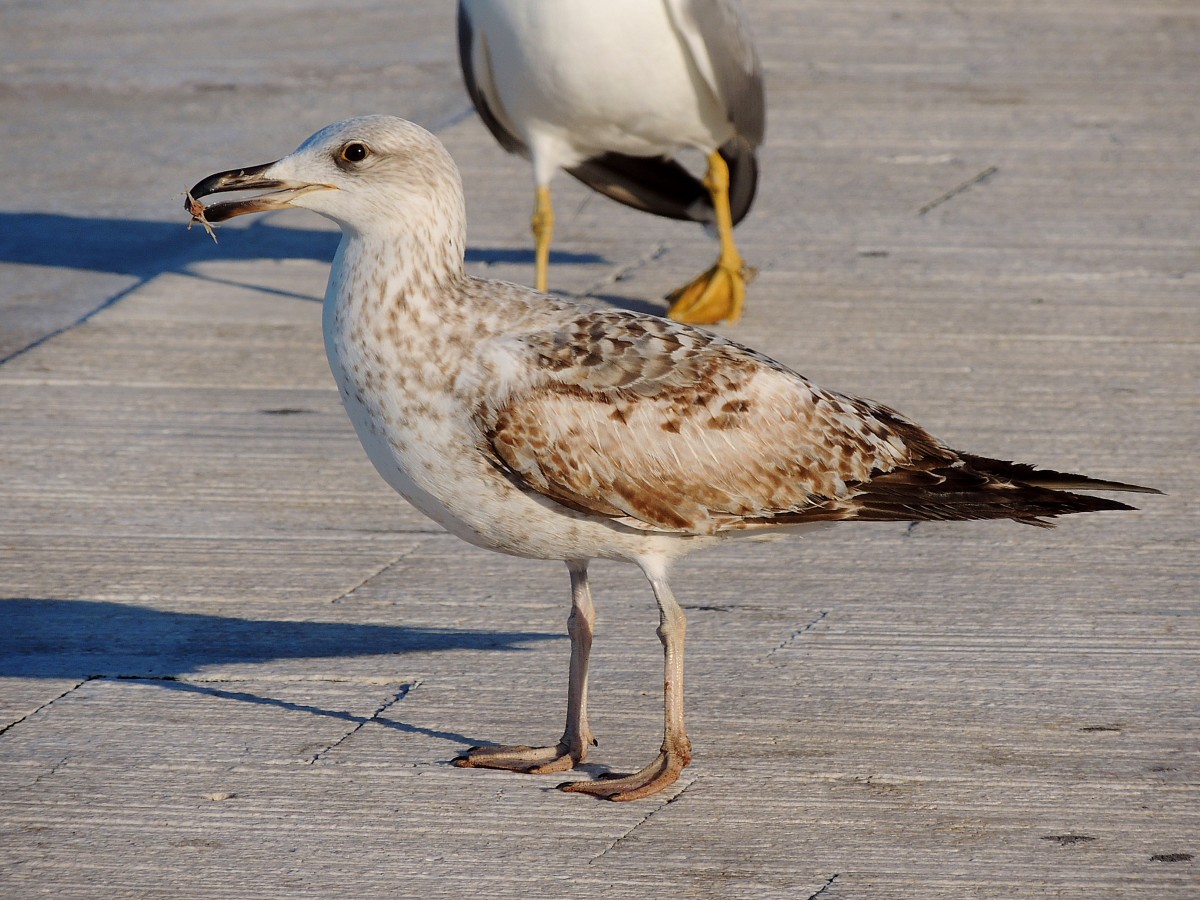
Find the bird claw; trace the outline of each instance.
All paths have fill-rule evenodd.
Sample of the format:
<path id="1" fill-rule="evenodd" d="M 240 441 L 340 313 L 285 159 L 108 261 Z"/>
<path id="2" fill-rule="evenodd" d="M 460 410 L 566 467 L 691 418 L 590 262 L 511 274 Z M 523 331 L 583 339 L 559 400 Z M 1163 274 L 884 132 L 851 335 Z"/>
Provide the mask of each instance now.
<path id="1" fill-rule="evenodd" d="M 455 766 L 462 768 L 491 768 L 529 774 L 550 774 L 568 771 L 583 761 L 586 756 L 586 746 L 572 748 L 561 742 L 555 746 L 531 747 L 522 745 L 473 747 L 452 761 Z"/>
<path id="2" fill-rule="evenodd" d="M 620 802 L 640 799 L 657 793 L 675 782 L 684 768 L 690 761 L 690 755 L 664 751 L 660 752 L 652 763 L 635 773 L 625 775 L 610 773 L 593 780 L 567 782 L 557 785 L 558 789 L 570 793 L 583 793 L 602 799 Z"/>

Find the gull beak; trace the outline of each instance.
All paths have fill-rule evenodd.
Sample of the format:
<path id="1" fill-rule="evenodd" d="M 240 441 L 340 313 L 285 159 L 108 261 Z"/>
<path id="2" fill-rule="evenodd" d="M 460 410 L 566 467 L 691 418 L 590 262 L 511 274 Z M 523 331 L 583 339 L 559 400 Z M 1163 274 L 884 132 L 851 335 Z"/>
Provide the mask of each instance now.
<path id="1" fill-rule="evenodd" d="M 224 221 L 240 215 L 287 208 L 299 196 L 317 190 L 336 190 L 335 185 L 289 181 L 268 177 L 276 162 L 266 164 L 216 173 L 198 182 L 187 194 L 185 209 L 197 220 L 207 223 Z M 198 199 L 215 193 L 260 190 L 269 192 L 238 200 L 225 201 L 205 207 Z"/>

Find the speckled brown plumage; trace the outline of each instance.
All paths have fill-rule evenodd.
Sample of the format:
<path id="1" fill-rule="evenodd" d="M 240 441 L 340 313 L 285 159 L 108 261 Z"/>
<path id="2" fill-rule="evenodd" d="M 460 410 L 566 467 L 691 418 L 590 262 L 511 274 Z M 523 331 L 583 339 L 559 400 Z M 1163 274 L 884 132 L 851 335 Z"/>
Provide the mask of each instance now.
<path id="1" fill-rule="evenodd" d="M 705 331 L 646 315 L 603 309 L 464 274 L 465 216 L 458 172 L 437 139 L 410 123 L 386 117 L 366 117 L 329 126 L 276 164 L 215 174 L 192 188 L 188 210 L 214 221 L 247 212 L 303 205 L 340 223 L 344 234 L 333 265 L 322 317 L 327 355 L 345 407 L 369 459 L 389 485 L 447 530 L 479 546 L 519 556 L 565 560 L 572 577 L 571 654 L 567 727 L 556 745 L 472 748 L 456 764 L 538 772 L 566 771 L 583 760 L 593 740 L 586 717 L 587 669 L 594 615 L 586 574 L 589 560 L 603 558 L 636 563 L 646 575 L 658 600 L 664 656 L 664 740 L 656 760 L 629 777 L 571 782 L 564 789 L 627 801 L 669 786 L 691 759 L 683 718 L 683 643 L 686 619 L 667 582 L 672 561 L 728 538 L 837 521 L 1006 518 L 1037 524 L 1064 513 L 1129 508 L 1118 502 L 1074 493 L 1080 489 L 1146 490 L 957 452 L 885 406 L 825 390 L 760 353 Z M 196 210 L 196 197 L 257 187 L 271 193 Z"/>
<path id="2" fill-rule="evenodd" d="M 502 467 L 527 490 L 540 492 L 576 509 L 608 517 L 636 527 L 705 534 L 819 521 L 1012 518 L 1032 522 L 1068 512 L 1127 508 L 1114 501 L 1080 497 L 1016 482 L 1012 465 L 956 453 L 915 424 L 882 405 L 819 389 L 796 373 L 762 355 L 720 337 L 677 324 L 617 311 L 580 311 L 556 331 L 521 335 L 522 362 L 530 378 L 495 405 L 490 397 L 476 413 L 488 447 Z"/>

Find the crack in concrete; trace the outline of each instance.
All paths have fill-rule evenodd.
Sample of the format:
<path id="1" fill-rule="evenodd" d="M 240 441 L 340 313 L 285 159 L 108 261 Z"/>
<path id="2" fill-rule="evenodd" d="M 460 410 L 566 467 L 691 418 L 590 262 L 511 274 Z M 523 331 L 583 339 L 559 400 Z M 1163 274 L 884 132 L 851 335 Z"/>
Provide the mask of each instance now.
<path id="1" fill-rule="evenodd" d="M 331 752 L 371 722 L 375 721 L 387 710 L 396 703 L 403 699 L 416 685 L 412 683 L 405 683 L 392 695 L 386 700 L 367 718 L 361 718 L 353 728 L 332 744 L 315 754 L 304 762 L 310 765 L 314 764 L 322 757 Z"/>
<path id="2" fill-rule="evenodd" d="M 775 655 L 779 651 L 783 650 L 803 635 L 811 631 L 830 614 L 830 610 L 822 610 L 817 618 L 800 628 L 792 632 L 783 642 L 768 653 L 768 657 Z"/>
<path id="3" fill-rule="evenodd" d="M 807 900 L 815 900 L 827 892 L 829 888 L 833 885 L 840 876 L 841 873 L 836 873 L 831 876 L 821 888 L 807 898 Z"/>
<path id="4" fill-rule="evenodd" d="M 70 694 L 77 690 L 85 684 L 103 676 L 92 675 L 85 678 L 73 686 L 35 709 L 29 713 L 7 724 L 0 728 L 0 737 L 13 728 L 36 715 Z"/>
<path id="5" fill-rule="evenodd" d="M 52 765 L 49 771 L 43 772 L 37 775 L 31 785 L 37 785 L 47 778 L 49 778 L 56 774 L 61 768 L 65 766 L 70 758 L 70 753 L 62 757 L 59 761 Z"/>
<path id="6" fill-rule="evenodd" d="M 330 601 L 331 604 L 338 604 L 355 592 L 406 558 L 410 556 L 423 546 L 423 543 L 417 543 L 405 550 L 385 564 Z"/>
<path id="7" fill-rule="evenodd" d="M 974 186 L 983 182 L 999 171 L 997 166 L 993 165 L 988 167 L 973 177 L 925 204 L 918 211 L 917 216 L 923 216 L 930 211 Z"/>
<path id="8" fill-rule="evenodd" d="M 617 267 L 606 275 L 583 290 L 572 295 L 576 299 L 590 296 L 595 294 L 602 289 L 625 279 L 629 274 L 663 256 L 669 251 L 665 242 L 656 242 L 648 252 L 626 264 Z"/>
<path id="9" fill-rule="evenodd" d="M 700 780 L 701 776 L 696 776 L 683 787 L 680 791 L 660 805 L 650 811 L 623 834 L 613 841 L 604 849 L 589 860 L 589 865 L 596 863 L 604 856 L 630 837 L 634 832 L 648 821 L 655 815 L 684 796 L 687 791 Z"/>

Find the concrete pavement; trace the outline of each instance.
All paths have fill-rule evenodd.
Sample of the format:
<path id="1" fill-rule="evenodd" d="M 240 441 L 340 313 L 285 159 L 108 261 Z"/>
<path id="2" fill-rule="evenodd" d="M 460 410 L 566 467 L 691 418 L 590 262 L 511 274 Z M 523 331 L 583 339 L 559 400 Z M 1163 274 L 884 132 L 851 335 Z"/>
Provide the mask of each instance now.
<path id="1" fill-rule="evenodd" d="M 565 697 L 568 578 L 562 565 L 501 558 L 454 540 L 398 500 L 371 470 L 342 412 L 320 347 L 319 302 L 336 237 L 324 221 L 297 212 L 230 224 L 217 244 L 184 226 L 181 191 L 210 171 L 277 158 L 323 124 L 365 111 L 402 114 L 436 130 L 464 169 L 472 272 L 526 282 L 532 278 L 528 166 L 503 154 L 472 114 L 458 78 L 451 3 L 243 3 L 0 4 L 0 784 L 0 895 L 7 897 L 1054 897 L 1195 896 L 1200 845 L 1196 418 L 1200 214 L 1196 101 L 1200 12 L 1187 2 L 820 3 L 748 0 L 770 82 L 763 191 L 738 240 L 759 275 L 734 335 L 828 386 L 890 403 L 962 449 L 1159 486 L 1168 496 L 1137 498 L 1140 512 L 1069 518 L 1052 532 L 1005 523 L 841 526 L 802 542 L 734 546 L 688 560 L 674 585 L 689 612 L 688 704 L 696 761 L 666 795 L 622 806 L 559 794 L 550 779 L 451 768 L 447 761 L 472 742 L 550 740 L 559 733 Z M 698 229 L 625 210 L 562 179 L 551 286 L 643 310 L 710 261 L 716 247 Z M 593 582 L 599 614 L 592 693 L 596 770 L 643 763 L 659 742 L 661 664 L 652 594 L 634 570 L 598 565 Z"/>

